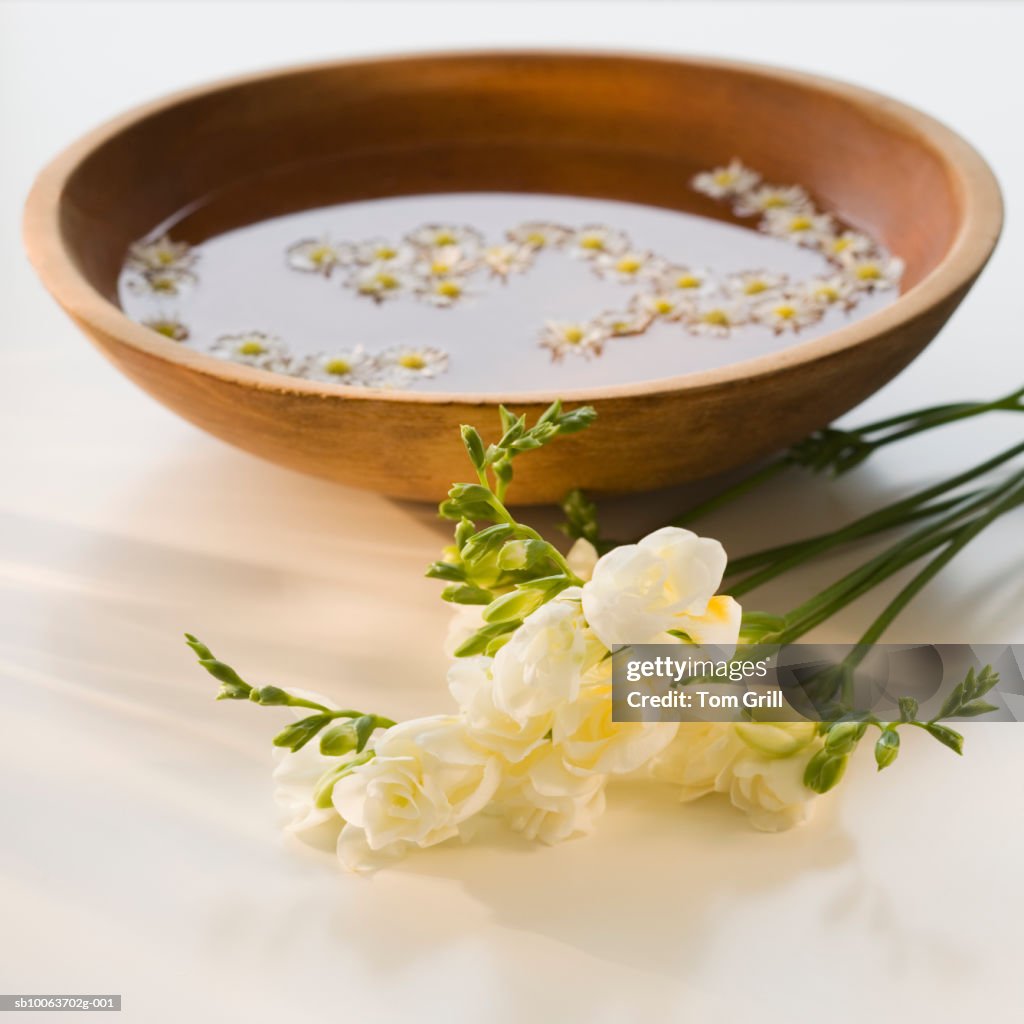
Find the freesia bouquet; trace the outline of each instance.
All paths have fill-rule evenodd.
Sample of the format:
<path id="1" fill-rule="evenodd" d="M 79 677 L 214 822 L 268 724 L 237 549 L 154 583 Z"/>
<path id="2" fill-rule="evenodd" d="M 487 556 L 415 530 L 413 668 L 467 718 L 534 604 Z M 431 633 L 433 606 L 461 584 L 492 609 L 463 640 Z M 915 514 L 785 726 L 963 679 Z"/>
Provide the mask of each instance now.
<path id="1" fill-rule="evenodd" d="M 983 699 L 999 678 L 988 669 L 963 679 L 935 718 L 920 721 L 915 700 L 902 700 L 897 721 L 882 721 L 869 714 L 840 714 L 820 722 L 615 722 L 612 713 L 612 651 L 621 645 L 659 643 L 722 646 L 791 642 L 890 576 L 919 561 L 928 560 L 865 631 L 855 652 L 876 641 L 903 607 L 967 543 L 997 517 L 1024 501 L 1024 470 L 997 473 L 1024 451 L 1024 443 L 830 533 L 745 556 L 729 564 L 722 545 L 683 526 L 776 474 L 797 466 L 812 472 L 844 473 L 890 442 L 989 411 L 1024 412 L 1024 388 L 994 402 L 945 405 L 917 411 L 851 431 L 822 430 L 738 485 L 632 544 L 602 538 L 593 502 L 573 491 L 563 505 L 573 543 L 566 555 L 511 512 L 505 501 L 518 457 L 590 425 L 596 414 L 588 407 L 565 411 L 557 401 L 532 425 L 502 408 L 501 437 L 488 445 L 474 427 L 462 427 L 462 439 L 477 479 L 453 485 L 439 513 L 454 524 L 454 541 L 427 574 L 446 583 L 442 597 L 458 607 L 448 639 L 452 660 L 447 679 L 453 703 L 447 713 L 397 723 L 377 713 L 339 707 L 324 696 L 247 683 L 194 636 L 186 637 L 203 667 L 222 683 L 219 697 L 291 708 L 299 717 L 273 739 L 281 757 L 275 772 L 278 800 L 288 811 L 293 832 L 336 825 L 339 857 L 348 868 L 363 869 L 415 848 L 468 837 L 485 817 L 494 816 L 529 838 L 551 843 L 590 832 L 604 808 L 606 783 L 617 776 L 641 776 L 675 784 L 683 801 L 721 792 L 761 830 L 786 828 L 805 818 L 812 798 L 838 784 L 848 759 L 871 729 L 879 770 L 897 759 L 901 727 L 919 727 L 959 754 L 963 739 L 944 720 L 985 714 L 994 707 Z M 737 599 L 773 577 L 839 546 L 902 528 L 898 541 L 784 616 L 744 610 Z"/>

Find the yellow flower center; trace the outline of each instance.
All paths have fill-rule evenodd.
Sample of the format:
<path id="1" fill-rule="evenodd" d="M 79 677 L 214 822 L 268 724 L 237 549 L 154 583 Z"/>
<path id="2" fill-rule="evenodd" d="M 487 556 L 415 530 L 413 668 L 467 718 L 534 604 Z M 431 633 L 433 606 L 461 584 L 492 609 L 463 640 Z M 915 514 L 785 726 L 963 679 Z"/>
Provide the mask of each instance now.
<path id="1" fill-rule="evenodd" d="M 380 261 L 386 261 L 394 259 L 398 255 L 397 251 L 394 247 L 385 245 L 376 248 L 374 252 L 375 258 Z"/>
<path id="2" fill-rule="evenodd" d="M 715 184 L 721 187 L 725 187 L 734 183 L 736 179 L 734 172 L 727 170 L 720 170 L 713 175 L 713 180 Z"/>
<path id="3" fill-rule="evenodd" d="M 430 273 L 436 276 L 447 274 L 451 269 L 451 263 L 443 260 L 437 260 L 432 263 L 430 267 Z"/>
<path id="4" fill-rule="evenodd" d="M 782 195 L 775 193 L 761 197 L 761 205 L 763 209 L 775 209 L 785 207 L 787 203 L 786 199 Z"/>
<path id="5" fill-rule="evenodd" d="M 672 301 L 666 298 L 660 298 L 655 300 L 654 305 L 655 312 L 661 315 L 666 315 L 674 311 L 675 305 Z"/>
<path id="6" fill-rule="evenodd" d="M 695 275 L 691 274 L 683 274 L 677 278 L 675 284 L 678 289 L 691 289 L 699 287 L 702 283 L 701 279 Z"/>
<path id="7" fill-rule="evenodd" d="M 401 366 L 407 369 L 414 370 L 421 370 L 425 368 L 426 362 L 422 355 L 414 352 L 406 353 L 399 357 L 398 361 Z"/>
<path id="8" fill-rule="evenodd" d="M 447 246 L 457 244 L 458 240 L 455 234 L 449 231 L 440 231 L 435 237 L 434 241 L 437 246 Z"/>
<path id="9" fill-rule="evenodd" d="M 373 293 L 371 292 L 382 290 L 395 290 L 399 285 L 399 281 L 395 276 L 386 272 L 382 272 L 377 274 L 370 280 L 360 285 L 360 291 Z"/>
<path id="10" fill-rule="evenodd" d="M 839 292 L 834 286 L 826 285 L 821 285 L 815 289 L 814 294 L 817 298 L 829 303 L 836 302 L 839 298 Z"/>
<path id="11" fill-rule="evenodd" d="M 845 237 L 838 237 L 833 239 L 830 246 L 831 252 L 838 253 L 846 250 L 852 243 L 850 239 Z"/>
<path id="12" fill-rule="evenodd" d="M 756 279 L 747 282 L 744 286 L 743 292 L 748 295 L 754 295 L 759 294 L 765 291 L 769 288 L 769 284 L 762 279 Z"/>
<path id="13" fill-rule="evenodd" d="M 796 317 L 797 311 L 794 306 L 787 304 L 781 304 L 783 305 L 776 306 L 774 312 L 779 319 L 786 320 L 790 320 Z"/>
<path id="14" fill-rule="evenodd" d="M 866 263 L 858 266 L 855 271 L 855 276 L 861 280 L 876 280 L 880 279 L 882 275 L 879 266 L 873 263 Z"/>
<path id="15" fill-rule="evenodd" d="M 436 287 L 436 293 L 441 296 L 448 298 L 456 298 L 462 294 L 462 288 L 457 282 L 449 280 L 440 282 Z"/>
<path id="16" fill-rule="evenodd" d="M 813 227 L 813 223 L 807 216 L 796 216 L 789 222 L 789 231 L 794 232 L 805 231 Z"/>
<path id="17" fill-rule="evenodd" d="M 339 376 L 344 376 L 351 373 L 352 367 L 348 361 L 342 358 L 331 358 L 324 365 L 324 370 L 329 374 Z"/>
<path id="18" fill-rule="evenodd" d="M 563 333 L 564 340 L 568 343 L 574 345 L 579 344 L 584 339 L 584 332 L 579 326 L 570 326 L 565 329 Z"/>
<path id="19" fill-rule="evenodd" d="M 617 262 L 616 266 L 616 270 L 621 273 L 628 274 L 635 274 L 642 268 L 642 261 L 635 257 L 624 257 Z"/>
<path id="20" fill-rule="evenodd" d="M 177 323 L 169 322 L 159 322 L 150 324 L 151 328 L 160 334 L 173 340 L 178 336 L 179 330 Z"/>
<path id="21" fill-rule="evenodd" d="M 314 265 L 321 266 L 326 263 L 334 262 L 335 252 L 328 246 L 319 246 L 311 251 L 309 255 L 310 260 Z"/>
<path id="22" fill-rule="evenodd" d="M 255 356 L 263 354 L 267 351 L 263 343 L 256 339 L 249 339 L 244 341 L 239 345 L 238 350 L 239 354 L 247 356 Z"/>
<path id="23" fill-rule="evenodd" d="M 539 248 L 544 247 L 547 243 L 547 237 L 542 231 L 531 231 L 526 236 L 526 243 L 531 246 Z"/>
<path id="24" fill-rule="evenodd" d="M 593 251 L 599 251 L 605 249 L 605 241 L 600 235 L 585 235 L 581 237 L 578 244 L 580 248 Z"/>
<path id="25" fill-rule="evenodd" d="M 160 292 L 173 293 L 177 291 L 177 285 L 173 277 L 155 277 L 150 280 L 151 288 L 155 291 Z"/>
<path id="26" fill-rule="evenodd" d="M 730 319 L 727 313 L 721 309 L 712 309 L 704 312 L 701 317 L 702 321 L 710 325 L 721 326 L 730 326 Z"/>
<path id="27" fill-rule="evenodd" d="M 157 262 L 162 265 L 169 265 L 174 263 L 177 257 L 174 251 L 167 249 L 159 249 L 156 253 Z"/>

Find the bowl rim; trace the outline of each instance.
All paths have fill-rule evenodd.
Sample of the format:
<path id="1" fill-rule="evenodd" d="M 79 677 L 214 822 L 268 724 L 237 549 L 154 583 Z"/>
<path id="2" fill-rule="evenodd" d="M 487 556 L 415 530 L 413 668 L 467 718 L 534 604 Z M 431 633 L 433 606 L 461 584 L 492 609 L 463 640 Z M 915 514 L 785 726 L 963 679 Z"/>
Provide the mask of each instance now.
<path id="1" fill-rule="evenodd" d="M 482 406 L 546 404 L 556 399 L 576 403 L 704 390 L 771 376 L 866 343 L 924 315 L 971 282 L 983 268 L 999 240 L 1004 218 L 1002 194 L 994 173 L 980 153 L 959 134 L 929 114 L 879 92 L 830 77 L 753 62 L 710 56 L 588 48 L 465 48 L 326 60 L 292 65 L 228 77 L 180 90 L 134 107 L 92 129 L 53 158 L 36 177 L 25 203 L 22 226 L 23 241 L 31 263 L 49 292 L 74 319 L 131 348 L 227 383 L 278 393 L 357 401 Z M 242 365 L 184 347 L 131 320 L 121 308 L 97 291 L 75 264 L 62 238 L 59 215 L 66 185 L 81 163 L 107 142 L 135 124 L 182 103 L 250 84 L 341 67 L 368 68 L 426 61 L 482 61 L 503 59 L 623 60 L 703 67 L 774 80 L 833 96 L 902 124 L 916 139 L 936 152 L 959 194 L 961 213 L 955 236 L 943 258 L 921 280 L 882 309 L 818 337 L 720 367 L 635 382 L 553 390 L 421 392 L 395 389 L 359 388 L 283 375 Z"/>

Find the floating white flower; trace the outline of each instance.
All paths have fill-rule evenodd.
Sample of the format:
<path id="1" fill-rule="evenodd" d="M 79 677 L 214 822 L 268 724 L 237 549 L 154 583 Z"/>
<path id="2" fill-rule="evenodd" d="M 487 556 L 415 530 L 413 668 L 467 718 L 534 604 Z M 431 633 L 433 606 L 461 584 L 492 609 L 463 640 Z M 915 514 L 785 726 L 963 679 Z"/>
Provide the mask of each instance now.
<path id="1" fill-rule="evenodd" d="M 449 357 L 445 351 L 433 347 L 398 345 L 385 350 L 378 355 L 377 362 L 381 369 L 392 374 L 400 382 L 408 382 L 417 378 L 431 378 L 439 375 L 447 370 Z"/>
<path id="2" fill-rule="evenodd" d="M 511 243 L 489 246 L 483 251 L 482 261 L 493 276 L 505 279 L 514 273 L 523 273 L 533 265 L 536 250 L 530 246 Z"/>
<path id="3" fill-rule="evenodd" d="M 667 527 L 654 532 L 636 544 L 619 546 L 600 558 L 589 581 L 582 587 L 582 605 L 589 627 L 609 650 L 618 644 L 671 642 L 666 634 L 671 630 L 686 633 L 695 643 L 734 646 L 739 634 L 741 608 L 732 598 L 715 595 L 724 574 L 727 558 L 721 543 L 679 528 Z"/>
<path id="4" fill-rule="evenodd" d="M 904 264 L 900 259 L 883 255 L 862 257 L 853 256 L 841 258 L 842 274 L 856 291 L 878 291 L 890 289 L 898 286 L 904 270 Z"/>
<path id="5" fill-rule="evenodd" d="M 417 261 L 414 270 L 420 276 L 427 279 L 460 276 L 470 273 L 476 268 L 476 255 L 456 245 L 451 245 L 425 251 L 423 258 Z"/>
<path id="6" fill-rule="evenodd" d="M 784 287 L 788 280 L 786 274 L 774 273 L 763 271 L 751 271 L 732 276 L 726 279 L 725 286 L 726 291 L 738 299 L 746 299 L 768 296 Z"/>
<path id="7" fill-rule="evenodd" d="M 684 292 L 691 296 L 698 296 L 706 294 L 714 290 L 715 284 L 711 274 L 707 269 L 675 264 L 666 266 L 657 278 L 656 285 L 659 289 Z"/>
<path id="8" fill-rule="evenodd" d="M 430 304 L 444 308 L 452 306 L 467 296 L 467 285 L 463 278 L 455 277 L 439 277 L 426 279 L 417 286 L 416 291 L 419 296 Z"/>
<path id="9" fill-rule="evenodd" d="M 178 296 L 184 287 L 195 283 L 197 279 L 194 274 L 186 270 L 168 269 L 148 271 L 137 277 L 133 277 L 129 282 L 129 288 L 136 293 L 169 296 Z"/>
<path id="10" fill-rule="evenodd" d="M 188 327 L 176 318 L 160 316 L 142 321 L 143 325 L 163 336 L 175 342 L 181 342 L 187 340 L 190 333 Z"/>
<path id="11" fill-rule="evenodd" d="M 741 194 L 737 198 L 733 208 L 735 214 L 742 216 L 764 215 L 772 211 L 802 211 L 812 209 L 809 197 L 805 190 L 798 186 L 785 186 L 763 185 L 763 186 Z"/>
<path id="12" fill-rule="evenodd" d="M 788 332 L 795 332 L 820 320 L 823 315 L 823 306 L 808 301 L 796 294 L 785 294 L 769 300 L 759 305 L 753 310 L 752 317 L 755 321 L 769 327 L 777 334 Z"/>
<path id="13" fill-rule="evenodd" d="M 348 287 L 352 287 L 358 295 L 370 298 L 379 303 L 398 296 L 408 285 L 408 279 L 400 270 L 385 263 L 376 263 L 360 270 L 345 282 Z"/>
<path id="14" fill-rule="evenodd" d="M 839 306 L 848 307 L 852 304 L 854 288 L 851 282 L 842 275 L 835 275 L 828 278 L 815 278 L 802 283 L 795 291 L 807 302 L 826 308 L 832 306 Z"/>
<path id="15" fill-rule="evenodd" d="M 570 235 L 566 243 L 571 256 L 580 259 L 594 259 L 601 255 L 614 255 L 628 250 L 630 246 L 629 236 L 623 231 L 601 225 L 586 225 Z"/>
<path id="16" fill-rule="evenodd" d="M 125 264 L 130 268 L 144 274 L 153 272 L 164 273 L 182 272 L 190 270 L 198 260 L 198 255 L 187 243 L 172 241 L 166 234 L 154 241 L 134 243 L 130 248 Z"/>
<path id="17" fill-rule="evenodd" d="M 692 187 L 697 191 L 716 199 L 721 199 L 748 192 L 756 187 L 760 179 L 760 175 L 744 165 L 735 157 L 728 165 L 697 174 L 692 180 Z"/>
<path id="18" fill-rule="evenodd" d="M 616 254 L 604 254 L 597 257 L 592 263 L 594 270 L 602 277 L 626 284 L 631 284 L 641 281 L 656 279 L 664 273 L 665 265 L 664 261 L 649 251 L 627 250 Z"/>
<path id="19" fill-rule="evenodd" d="M 465 258 L 473 258 L 484 245 L 484 239 L 480 232 L 470 226 L 446 224 L 427 224 L 409 233 L 406 237 L 407 242 L 421 251 L 434 251 L 453 247 L 459 249 Z"/>
<path id="20" fill-rule="evenodd" d="M 411 245 L 404 243 L 397 243 L 384 239 L 377 238 L 358 243 L 352 252 L 353 259 L 359 265 L 381 269 L 394 269 L 408 267 L 416 256 L 416 251 Z"/>
<path id="21" fill-rule="evenodd" d="M 502 781 L 498 759 L 472 743 L 460 716 L 436 716 L 404 722 L 385 731 L 375 743 L 375 756 L 334 783 L 332 799 L 337 812 L 346 823 L 338 848 L 341 855 L 358 847 L 353 838 L 361 839 L 372 852 L 415 845 L 424 849 L 458 835 L 462 826 L 488 804 Z M 361 833 L 357 838 L 350 835 L 355 829 Z"/>
<path id="22" fill-rule="evenodd" d="M 685 316 L 692 315 L 694 308 L 694 301 L 685 292 L 675 291 L 659 291 L 652 293 L 644 293 L 635 297 L 634 302 L 636 308 L 650 317 L 670 321 L 677 321 Z"/>
<path id="23" fill-rule="evenodd" d="M 358 386 L 372 384 L 376 373 L 376 361 L 360 346 L 331 353 L 321 353 L 310 357 L 302 362 L 297 371 L 297 375 L 312 379 L 341 384 Z"/>
<path id="24" fill-rule="evenodd" d="M 550 350 L 553 359 L 560 360 L 567 352 L 588 357 L 600 354 L 609 336 L 608 330 L 599 322 L 555 321 L 547 321 L 540 335 L 540 345 Z"/>
<path id="25" fill-rule="evenodd" d="M 652 314 L 645 310 L 635 307 L 625 311 L 608 311 L 598 316 L 594 322 L 601 331 L 612 337 L 624 337 L 642 334 L 650 326 L 653 319 Z"/>
<path id="26" fill-rule="evenodd" d="M 684 320 L 686 326 L 693 334 L 727 337 L 732 330 L 748 322 L 749 314 L 744 304 L 722 300 L 708 299 L 698 304 Z"/>
<path id="27" fill-rule="evenodd" d="M 250 331 L 237 334 L 220 336 L 210 347 L 209 352 L 217 357 L 250 366 L 275 372 L 287 372 L 290 365 L 290 357 L 287 347 L 279 338 L 260 331 Z"/>
<path id="28" fill-rule="evenodd" d="M 354 255 L 351 246 L 335 244 L 324 238 L 322 239 L 308 239 L 297 242 L 286 250 L 286 261 L 288 266 L 301 272 L 321 274 L 328 277 L 335 268 L 350 263 Z"/>
<path id="29" fill-rule="evenodd" d="M 823 234 L 816 240 L 816 246 L 827 258 L 838 261 L 845 257 L 862 257 L 876 252 L 876 246 L 873 240 L 864 234 L 849 230 L 837 233 Z"/>
<path id="30" fill-rule="evenodd" d="M 506 232 L 506 237 L 509 242 L 519 245 L 523 245 L 535 250 L 558 248 L 564 245 L 571 234 L 571 230 L 565 226 L 549 222 L 535 221 L 524 223 Z"/>
<path id="31" fill-rule="evenodd" d="M 774 209 L 768 211 L 759 227 L 766 233 L 798 244 L 818 247 L 821 237 L 831 237 L 834 231 L 834 221 L 830 214 L 818 214 L 810 209 Z"/>

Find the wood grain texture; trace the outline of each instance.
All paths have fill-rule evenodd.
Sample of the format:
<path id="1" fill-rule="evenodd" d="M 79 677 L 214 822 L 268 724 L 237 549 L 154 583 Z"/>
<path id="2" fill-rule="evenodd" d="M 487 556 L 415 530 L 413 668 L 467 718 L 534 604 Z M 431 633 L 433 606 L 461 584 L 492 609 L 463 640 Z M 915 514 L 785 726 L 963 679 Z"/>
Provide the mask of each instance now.
<path id="1" fill-rule="evenodd" d="M 924 114 L 873 93 L 819 78 L 727 62 L 590 54 L 497 52 L 343 62 L 255 76 L 194 90 L 135 111 L 93 132 L 56 158 L 40 175 L 26 205 L 25 238 L 30 257 L 51 293 L 118 368 L 162 402 L 205 430 L 251 452 L 302 471 L 400 497 L 435 500 L 467 470 L 456 432 L 460 421 L 494 429 L 498 401 L 535 414 L 554 397 L 599 408 L 595 427 L 524 460 L 514 494 L 519 502 L 554 501 L 573 485 L 600 493 L 636 491 L 719 472 L 779 449 L 855 406 L 907 365 L 938 332 L 988 260 L 1002 225 L 999 186 L 981 157 L 962 139 Z M 907 262 L 903 295 L 886 308 L 817 339 L 732 366 L 651 382 L 574 391 L 484 395 L 362 391 L 268 374 L 185 349 L 128 320 L 115 305 L 117 276 L 130 242 L 189 206 L 174 235 L 192 243 L 257 219 L 344 201 L 423 192 L 536 191 L 628 200 L 721 218 L 729 214 L 687 187 L 693 172 L 739 156 L 770 180 L 802 182 L 826 206 L 878 237 Z"/>

